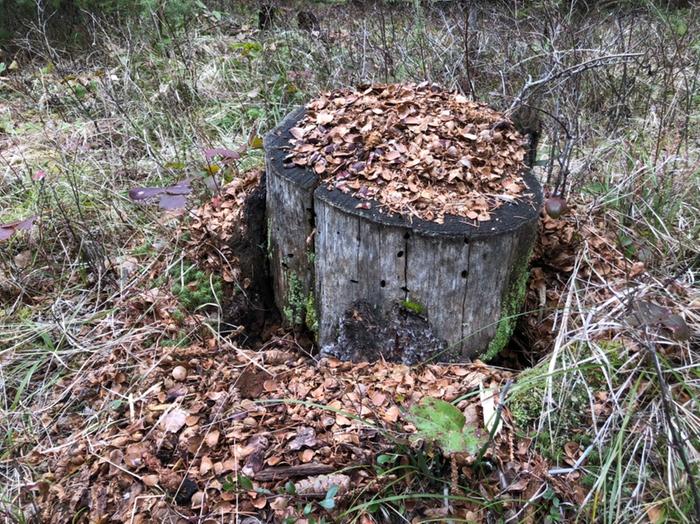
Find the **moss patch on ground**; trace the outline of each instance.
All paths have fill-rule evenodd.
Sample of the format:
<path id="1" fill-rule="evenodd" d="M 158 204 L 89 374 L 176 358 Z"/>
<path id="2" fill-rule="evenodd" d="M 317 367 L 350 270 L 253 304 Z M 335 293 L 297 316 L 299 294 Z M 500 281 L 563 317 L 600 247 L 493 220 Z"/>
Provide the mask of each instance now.
<path id="1" fill-rule="evenodd" d="M 591 435 L 586 429 L 590 426 L 591 396 L 600 391 L 606 391 L 608 387 L 605 374 L 599 364 L 591 363 L 584 366 L 573 365 L 564 369 L 558 368 L 551 377 L 551 397 L 554 403 L 553 410 L 544 405 L 549 375 L 547 360 L 541 364 L 521 373 L 509 397 L 507 405 L 518 430 L 527 434 L 536 429 L 544 409 L 550 409 L 548 414 L 549 420 L 544 429 L 532 434 L 536 437 L 535 446 L 538 451 L 556 462 L 560 461 L 564 452 L 564 446 L 569 442 L 576 442 L 584 446 L 591 443 Z M 620 357 L 622 346 L 614 341 L 601 345 L 609 363 L 608 376 L 619 377 L 617 370 L 624 363 Z M 591 350 L 586 346 L 581 346 L 579 353 L 588 354 Z"/>
<path id="2" fill-rule="evenodd" d="M 220 276 L 205 272 L 197 268 L 192 264 L 184 262 L 182 266 L 176 266 L 170 270 L 170 274 L 173 279 L 172 291 L 177 297 L 185 310 L 192 312 L 208 304 L 220 304 L 223 296 L 223 281 Z"/>

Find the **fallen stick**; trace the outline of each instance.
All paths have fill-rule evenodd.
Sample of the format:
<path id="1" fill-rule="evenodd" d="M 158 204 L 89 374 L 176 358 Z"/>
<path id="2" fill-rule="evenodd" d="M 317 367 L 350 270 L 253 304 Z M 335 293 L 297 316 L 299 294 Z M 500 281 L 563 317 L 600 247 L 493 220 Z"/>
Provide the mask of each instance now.
<path id="1" fill-rule="evenodd" d="M 266 468 L 252 475 L 254 480 L 264 482 L 269 481 L 282 480 L 294 477 L 305 477 L 330 473 L 336 471 L 335 466 L 314 463 L 291 466 L 285 466 Z"/>

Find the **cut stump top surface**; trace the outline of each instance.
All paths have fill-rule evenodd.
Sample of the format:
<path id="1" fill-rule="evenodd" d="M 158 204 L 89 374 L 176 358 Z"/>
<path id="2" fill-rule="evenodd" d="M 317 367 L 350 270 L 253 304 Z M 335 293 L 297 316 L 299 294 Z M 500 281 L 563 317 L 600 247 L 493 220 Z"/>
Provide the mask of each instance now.
<path id="1" fill-rule="evenodd" d="M 522 177 L 526 153 L 525 140 L 508 117 L 483 103 L 472 101 L 458 92 L 445 89 L 438 85 L 423 82 L 363 85 L 356 89 L 345 88 L 323 93 L 305 106 L 305 113 L 290 131 L 292 138 L 288 162 L 312 169 L 329 188 L 353 195 L 360 200 L 358 207 L 369 207 L 369 201 L 376 201 L 387 213 L 397 213 L 441 223 L 447 214 L 485 222 L 490 220 L 493 210 L 506 203 L 528 198 L 524 193 L 527 189 Z"/>
<path id="2" fill-rule="evenodd" d="M 529 197 L 519 199 L 512 203 L 505 203 L 492 211 L 491 219 L 484 222 L 477 222 L 447 214 L 444 223 L 440 223 L 383 211 L 377 202 L 369 201 L 369 208 L 356 207 L 360 200 L 339 190 L 329 190 L 321 181 L 320 177 L 308 168 L 285 163 L 292 135 L 290 131 L 303 116 L 306 109 L 301 107 L 291 112 L 272 132 L 266 134 L 264 146 L 268 156 L 268 160 L 278 174 L 302 188 L 311 190 L 315 187 L 314 197 L 322 200 L 330 205 L 343 209 L 345 213 L 366 219 L 379 224 L 410 229 L 421 236 L 446 237 L 463 237 L 468 240 L 492 237 L 513 232 L 523 224 L 536 219 L 543 200 L 541 187 L 531 171 L 527 170 L 522 174 L 527 190 L 524 195 Z"/>

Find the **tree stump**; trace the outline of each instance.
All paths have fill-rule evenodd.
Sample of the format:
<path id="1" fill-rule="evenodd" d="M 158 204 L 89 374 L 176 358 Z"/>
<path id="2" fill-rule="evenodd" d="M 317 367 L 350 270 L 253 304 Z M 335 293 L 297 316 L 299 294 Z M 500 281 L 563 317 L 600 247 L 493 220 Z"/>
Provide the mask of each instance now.
<path id="1" fill-rule="evenodd" d="M 304 325 L 315 333 L 321 350 L 346 358 L 362 358 L 362 351 L 338 345 L 338 337 L 347 339 L 349 323 L 368 316 L 367 304 L 374 310 L 372 322 L 379 327 L 377 345 L 387 349 L 368 354 L 365 358 L 383 357 L 413 363 L 426 357 L 396 346 L 419 317 L 439 343 L 426 350 L 440 354 L 437 360 L 452 361 L 493 358 L 510 339 L 524 299 L 528 274 L 528 261 L 535 238 L 542 193 L 536 178 L 529 172 L 522 176 L 532 197 L 503 205 L 495 210 L 490 221 L 476 225 L 456 217 L 447 216 L 442 224 L 383 212 L 373 203 L 368 209 L 358 208 L 358 200 L 341 191 L 328 189 L 311 170 L 283 164 L 291 136 L 289 131 L 303 115 L 303 109 L 297 109 L 265 137 L 267 180 L 268 247 L 275 300 L 287 323 L 296 326 Z M 408 324 L 401 324 L 399 317 L 407 318 Z"/>

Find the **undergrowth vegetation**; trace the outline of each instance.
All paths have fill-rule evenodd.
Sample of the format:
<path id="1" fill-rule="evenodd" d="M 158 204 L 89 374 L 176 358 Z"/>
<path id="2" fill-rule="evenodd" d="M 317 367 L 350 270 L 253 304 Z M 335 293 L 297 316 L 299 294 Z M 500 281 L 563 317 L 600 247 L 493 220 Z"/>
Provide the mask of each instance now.
<path id="1" fill-rule="evenodd" d="M 548 195 L 566 198 L 570 208 L 559 220 L 545 219 L 543 229 L 562 236 L 536 253 L 528 287 L 528 312 L 514 312 L 518 358 L 502 364 L 522 368 L 504 402 L 506 423 L 548 463 L 539 486 L 527 496 L 502 484 L 494 493 L 469 488 L 464 474 L 454 484 L 449 458 L 433 450 L 413 448 L 400 439 L 374 461 L 375 475 L 386 480 L 380 490 L 361 490 L 339 510 L 331 497 L 299 505 L 298 517 L 311 521 L 406 522 L 416 500 L 429 499 L 446 508 L 467 500 L 472 510 L 464 519 L 491 521 L 692 522 L 700 509 L 700 398 L 700 293 L 697 285 L 700 257 L 700 16 L 696 7 L 654 2 L 539 2 L 387 2 L 279 3 L 268 27 L 258 4 L 233 2 L 135 2 L 148 17 L 101 9 L 104 2 L 75 2 L 66 14 L 59 3 L 37 2 L 0 39 L 0 230 L 10 234 L 0 242 L 0 506 L 9 522 L 39 522 L 54 478 L 41 459 L 134 414 L 134 391 L 150 374 L 137 351 L 202 344 L 237 351 L 224 335 L 227 297 L 243 293 L 244 284 L 227 280 L 188 252 L 192 209 L 205 200 L 221 198 L 221 186 L 263 165 L 260 137 L 294 107 L 327 89 L 373 82 L 432 81 L 509 112 L 518 125 L 538 139 L 537 171 Z M 188 178 L 203 181 L 177 214 L 131 200 L 128 192 L 137 187 L 170 187 Z M 212 148 L 243 152 L 234 167 L 206 159 Z M 123 375 L 106 384 L 91 381 L 96 369 L 110 365 Z M 98 391 L 103 410 L 95 410 L 82 400 L 86 390 Z M 313 11 L 319 29 L 302 28 L 299 12 Z M 669 312 L 652 315 L 638 305 L 651 301 Z M 30 228 L 4 226 L 35 216 Z M 72 436 L 60 445 L 54 441 L 56 429 Z"/>

